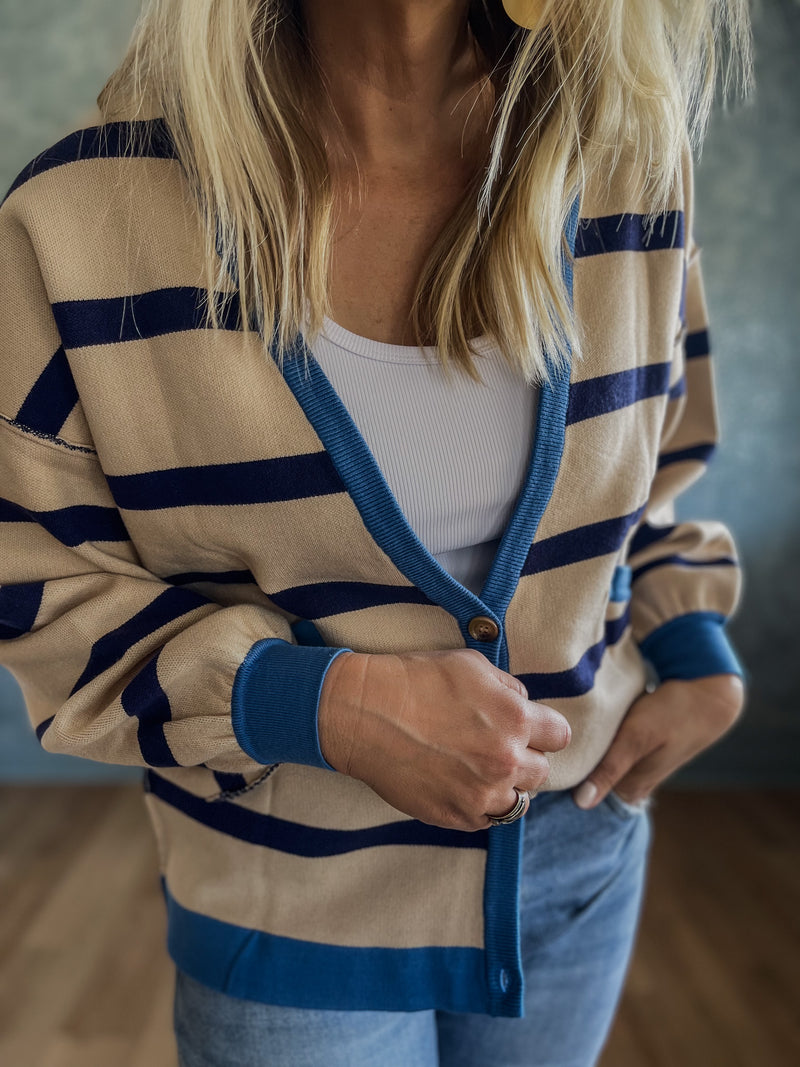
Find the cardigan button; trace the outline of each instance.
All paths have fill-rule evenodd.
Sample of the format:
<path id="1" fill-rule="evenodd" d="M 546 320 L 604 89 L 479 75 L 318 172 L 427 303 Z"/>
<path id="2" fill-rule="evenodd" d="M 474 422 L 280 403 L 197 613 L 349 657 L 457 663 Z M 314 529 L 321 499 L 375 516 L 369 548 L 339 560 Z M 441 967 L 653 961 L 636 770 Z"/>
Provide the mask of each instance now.
<path id="1" fill-rule="evenodd" d="M 498 636 L 500 631 L 496 622 L 488 616 L 475 616 L 468 622 L 468 631 L 470 635 L 474 640 L 483 641 L 494 641 Z"/>

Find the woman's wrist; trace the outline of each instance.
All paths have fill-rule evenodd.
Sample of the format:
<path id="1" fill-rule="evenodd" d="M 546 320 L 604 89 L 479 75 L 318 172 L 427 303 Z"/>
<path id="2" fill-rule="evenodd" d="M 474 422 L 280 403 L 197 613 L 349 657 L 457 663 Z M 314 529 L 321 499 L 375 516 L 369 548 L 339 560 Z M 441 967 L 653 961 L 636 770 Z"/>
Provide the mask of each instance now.
<path id="1" fill-rule="evenodd" d="M 318 705 L 318 732 L 320 749 L 326 761 L 337 771 L 349 775 L 351 758 L 361 706 L 365 672 L 369 655 L 349 651 L 341 654 L 334 659 L 325 675 Z"/>

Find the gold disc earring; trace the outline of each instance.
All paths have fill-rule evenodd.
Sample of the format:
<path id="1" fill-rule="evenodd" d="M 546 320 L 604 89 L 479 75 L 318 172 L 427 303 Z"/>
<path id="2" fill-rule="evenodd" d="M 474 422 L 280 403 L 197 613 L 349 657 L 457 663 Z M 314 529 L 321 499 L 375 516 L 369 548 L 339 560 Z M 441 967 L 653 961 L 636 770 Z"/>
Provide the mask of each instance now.
<path id="1" fill-rule="evenodd" d="M 544 6 L 543 0 L 502 0 L 503 8 L 510 19 L 518 25 L 528 30 L 536 28 L 539 24 Z"/>

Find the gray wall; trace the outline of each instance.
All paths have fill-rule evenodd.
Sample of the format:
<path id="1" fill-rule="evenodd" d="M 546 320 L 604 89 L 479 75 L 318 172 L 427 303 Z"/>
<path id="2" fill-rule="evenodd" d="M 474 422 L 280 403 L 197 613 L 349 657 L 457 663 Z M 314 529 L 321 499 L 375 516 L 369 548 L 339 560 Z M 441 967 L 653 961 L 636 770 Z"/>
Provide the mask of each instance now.
<path id="1" fill-rule="evenodd" d="M 800 662 L 795 635 L 800 619 L 800 494 L 797 398 L 800 394 L 800 365 L 793 351 L 798 337 L 798 212 L 800 175 L 798 56 L 800 52 L 800 8 L 796 0 L 763 0 L 753 8 L 758 90 L 752 105 L 716 112 L 697 171 L 697 240 L 701 243 L 717 371 L 723 442 L 708 473 L 679 503 L 679 517 L 720 518 L 734 531 L 745 570 L 745 595 L 729 630 L 751 676 L 746 714 L 729 734 L 673 776 L 671 785 L 790 784 L 800 783 Z M 4 191 L 24 164 L 65 132 L 76 117 L 86 113 L 124 45 L 139 6 L 134 0 L 0 0 L 0 185 Z M 0 669 L 0 780 L 86 780 L 138 778 L 141 771 L 44 753 L 36 742 L 14 680 Z"/>
<path id="2" fill-rule="evenodd" d="M 795 0 L 762 0 L 753 9 L 757 90 L 750 105 L 716 112 L 697 169 L 697 240 L 701 244 L 719 396 L 723 440 L 708 472 L 680 501 L 679 515 L 721 519 L 735 532 L 743 562 L 744 588 L 742 603 L 728 630 L 751 675 L 749 700 L 744 716 L 732 731 L 674 777 L 676 782 L 800 783 L 800 647 L 797 636 L 800 615 L 800 419 L 796 402 L 800 396 L 798 242 L 800 238 L 800 67 L 800 4 Z"/>

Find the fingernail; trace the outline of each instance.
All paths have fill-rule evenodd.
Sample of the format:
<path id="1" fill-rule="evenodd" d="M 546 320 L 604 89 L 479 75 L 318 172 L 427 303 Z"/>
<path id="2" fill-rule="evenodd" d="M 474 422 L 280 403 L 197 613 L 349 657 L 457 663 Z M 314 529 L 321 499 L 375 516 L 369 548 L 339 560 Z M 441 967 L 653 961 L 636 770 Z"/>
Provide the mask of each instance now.
<path id="1" fill-rule="evenodd" d="M 597 793 L 597 786 L 592 782 L 587 780 L 580 785 L 574 796 L 575 801 L 578 806 L 582 808 L 588 808 L 592 802 Z"/>

